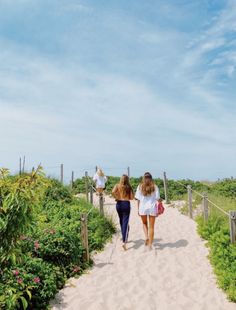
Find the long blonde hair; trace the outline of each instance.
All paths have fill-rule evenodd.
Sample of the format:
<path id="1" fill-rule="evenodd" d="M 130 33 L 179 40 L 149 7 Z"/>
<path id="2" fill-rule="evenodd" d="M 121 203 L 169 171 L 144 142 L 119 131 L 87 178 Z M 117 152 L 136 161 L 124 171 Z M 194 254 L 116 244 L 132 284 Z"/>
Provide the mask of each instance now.
<path id="1" fill-rule="evenodd" d="M 104 177 L 104 174 L 101 168 L 98 168 L 97 173 L 98 176 L 103 177 Z"/>
<path id="2" fill-rule="evenodd" d="M 155 184 L 153 180 L 152 175 L 148 172 L 146 172 L 143 177 L 140 186 L 141 193 L 145 196 L 150 196 L 154 191 L 155 193 Z"/>
<path id="3" fill-rule="evenodd" d="M 133 194 L 133 190 L 131 186 L 129 181 L 129 177 L 128 176 L 124 174 L 120 179 L 120 181 L 118 185 L 118 186 L 121 196 L 126 197 L 132 198 L 131 197 Z"/>

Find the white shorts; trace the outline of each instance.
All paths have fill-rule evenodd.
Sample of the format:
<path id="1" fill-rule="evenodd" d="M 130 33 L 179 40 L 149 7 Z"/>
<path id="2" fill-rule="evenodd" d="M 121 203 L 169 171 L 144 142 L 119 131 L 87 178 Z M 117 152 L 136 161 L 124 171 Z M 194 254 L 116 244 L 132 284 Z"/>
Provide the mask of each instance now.
<path id="1" fill-rule="evenodd" d="M 157 216 L 157 211 L 156 204 L 147 208 L 147 206 L 144 206 L 144 208 L 141 204 L 139 207 L 139 214 L 140 216 L 143 215 Z"/>

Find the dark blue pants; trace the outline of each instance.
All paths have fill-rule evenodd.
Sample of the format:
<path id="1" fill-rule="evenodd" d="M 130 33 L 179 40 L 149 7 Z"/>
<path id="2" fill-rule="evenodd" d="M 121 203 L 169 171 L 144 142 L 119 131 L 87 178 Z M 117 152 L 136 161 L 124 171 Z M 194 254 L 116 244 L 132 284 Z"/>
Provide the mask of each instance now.
<path id="1" fill-rule="evenodd" d="M 116 208 L 117 212 L 119 216 L 121 230 L 123 243 L 124 242 L 127 242 L 128 238 L 129 227 L 128 227 L 130 212 L 130 202 L 128 201 L 117 201 Z"/>

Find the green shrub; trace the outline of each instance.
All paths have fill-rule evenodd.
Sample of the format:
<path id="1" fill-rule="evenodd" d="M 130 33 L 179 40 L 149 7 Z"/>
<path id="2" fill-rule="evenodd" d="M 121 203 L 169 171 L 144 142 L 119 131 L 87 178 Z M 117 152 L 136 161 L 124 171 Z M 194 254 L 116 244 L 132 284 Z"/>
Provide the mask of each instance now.
<path id="1" fill-rule="evenodd" d="M 55 179 L 51 179 L 50 181 L 50 185 L 48 187 L 45 193 L 44 204 L 45 206 L 49 201 L 50 203 L 54 202 L 69 203 L 73 202 L 74 199 L 71 190 L 67 187 L 62 185 L 59 181 Z"/>
<path id="2" fill-rule="evenodd" d="M 211 216 L 206 224 L 201 216 L 197 219 L 198 225 L 198 231 L 204 239 L 208 240 L 208 244 L 210 251 L 209 257 L 212 264 L 215 272 L 217 276 L 217 280 L 220 287 L 226 292 L 228 297 L 231 301 L 236 302 L 236 246 L 231 244 L 230 243 L 229 230 L 227 221 L 222 217 L 213 216 L 212 218 Z"/>
<path id="3" fill-rule="evenodd" d="M 84 249 L 81 244 L 80 229 L 80 223 L 81 213 L 88 213 L 92 206 L 83 200 L 78 200 L 73 197 L 71 190 L 54 180 L 48 180 L 40 173 L 35 176 L 29 175 L 11 177 L 6 170 L 4 174 L 0 180 L 0 230 L 4 237 L 0 242 L 0 309 L 8 310 L 15 309 L 46 309 L 50 299 L 54 297 L 57 290 L 63 287 L 67 277 L 80 275 L 91 263 L 84 260 Z M 95 207 L 88 217 L 90 251 L 101 249 L 114 232 L 114 227 L 111 221 L 101 216 Z M 12 222 L 17 227 L 10 227 Z M 11 247 L 7 247 L 8 240 Z"/>
<path id="4" fill-rule="evenodd" d="M 236 197 L 236 179 L 224 179 L 214 183 L 211 188 L 211 191 L 218 194 L 219 195 L 225 197 L 227 197 L 235 199 Z"/>
<path id="5" fill-rule="evenodd" d="M 0 233 L 1 237 L 0 242 L 0 263 L 6 263 L 11 256 L 12 258 L 12 250 L 16 248 L 19 237 L 26 232 L 33 223 L 33 211 L 38 205 L 48 183 L 43 174 L 40 166 L 38 169 L 30 174 L 26 174 L 20 177 L 9 177 L 9 171 L 6 169 L 0 169 Z"/>
<path id="6" fill-rule="evenodd" d="M 30 258 L 29 256 L 25 264 L 12 266 L 10 269 L 8 268 L 3 269 L 0 276 L 0 303 L 1 309 L 25 309 L 29 308 L 34 309 L 45 309 L 50 299 L 54 297 L 59 287 L 63 287 L 65 280 L 59 269 L 54 267 L 54 266 L 45 262 L 39 258 Z"/>

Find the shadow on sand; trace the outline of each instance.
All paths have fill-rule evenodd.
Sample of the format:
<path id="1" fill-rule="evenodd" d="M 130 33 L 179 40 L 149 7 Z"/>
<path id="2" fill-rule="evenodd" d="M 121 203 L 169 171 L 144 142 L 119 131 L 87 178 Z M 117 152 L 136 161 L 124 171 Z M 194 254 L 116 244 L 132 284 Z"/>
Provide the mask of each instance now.
<path id="1" fill-rule="evenodd" d="M 154 243 L 153 244 L 156 249 L 162 250 L 166 248 L 177 248 L 186 247 L 188 245 L 188 241 L 184 239 L 181 239 L 174 242 L 164 243 L 160 243 L 156 242 L 159 240 L 154 240 Z"/>
<path id="2" fill-rule="evenodd" d="M 166 248 L 178 248 L 185 247 L 188 245 L 188 241 L 184 239 L 181 239 L 174 242 L 165 243 L 161 243 L 162 239 L 154 239 L 153 245 L 155 248 L 156 249 L 162 250 Z M 127 243 L 131 243 L 133 244 L 132 246 L 128 248 L 128 250 L 133 249 L 137 250 L 138 249 L 143 246 L 144 246 L 144 241 L 143 239 L 139 239 L 137 240 L 130 241 Z"/>

